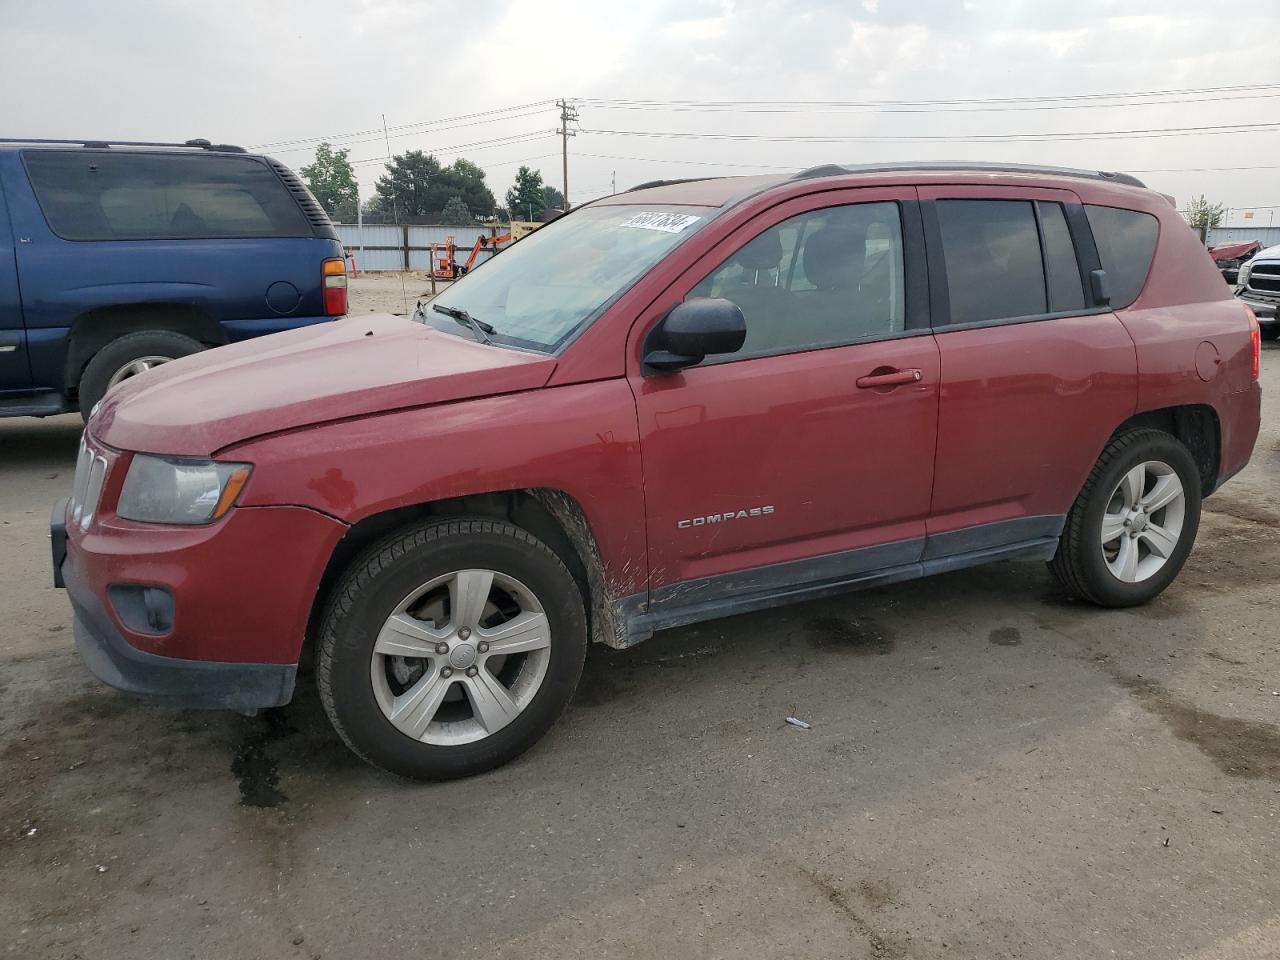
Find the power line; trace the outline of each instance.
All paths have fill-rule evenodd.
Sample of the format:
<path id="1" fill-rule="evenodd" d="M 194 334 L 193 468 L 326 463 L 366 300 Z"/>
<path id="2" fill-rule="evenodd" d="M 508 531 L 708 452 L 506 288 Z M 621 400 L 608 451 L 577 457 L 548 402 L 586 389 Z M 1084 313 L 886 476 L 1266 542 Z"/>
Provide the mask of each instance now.
<path id="1" fill-rule="evenodd" d="M 434 127 L 427 129 L 417 129 L 406 132 L 395 133 L 355 140 L 348 141 L 340 146 L 346 148 L 359 144 L 383 141 L 387 139 L 396 139 L 428 133 L 432 134 L 443 131 L 478 126 L 486 126 L 493 123 L 495 119 L 483 119 L 468 122 Z M 314 145 L 306 146 L 286 147 L 272 150 L 273 154 L 308 151 L 314 149 Z M 500 120 L 513 120 L 537 116 L 546 112 L 538 110 L 504 116 Z"/>
<path id="2" fill-rule="evenodd" d="M 552 105 L 553 101 L 543 100 L 450 117 L 393 125 L 386 129 L 393 131 L 403 131 L 412 129 L 425 128 L 459 121 L 477 119 Z M 333 141 L 366 136 L 383 132 L 381 127 L 357 131 L 253 145 L 251 149 L 260 150 L 304 144 Z"/>
<path id="3" fill-rule="evenodd" d="M 560 155 L 557 153 L 549 153 L 532 157 L 528 157 L 517 159 L 507 159 L 496 161 L 486 161 L 485 168 L 514 164 L 528 164 L 539 160 L 552 158 Z"/>
<path id="4" fill-rule="evenodd" d="M 1278 170 L 1280 166 L 1232 166 L 1228 167 L 1204 167 L 1128 169 L 1124 172 L 1137 173 L 1175 173 L 1198 172 L 1232 172 Z"/>
<path id="5" fill-rule="evenodd" d="M 1280 123 L 1245 124 L 1096 131 L 1077 131 L 1058 133 L 1020 133 L 944 135 L 795 135 L 733 134 L 663 131 L 584 129 L 583 133 L 605 136 L 627 136 L 644 138 L 718 140 L 745 142 L 870 143 L 1031 142 L 1101 140 L 1110 140 L 1180 136 L 1270 132 L 1280 129 Z"/>
<path id="6" fill-rule="evenodd" d="M 546 138 L 553 135 L 553 131 L 541 130 L 492 139 L 432 148 L 431 153 L 451 153 L 463 150 L 479 151 L 496 146 L 502 146 Z M 358 166 L 376 163 L 387 163 L 386 157 L 372 157 L 350 161 L 352 166 Z"/>
<path id="7" fill-rule="evenodd" d="M 1091 104 L 1100 100 L 1147 100 L 1139 103 L 1094 104 L 1100 107 L 1148 106 L 1163 103 L 1215 102 L 1223 100 L 1280 97 L 1280 88 L 1280 84 L 1240 85 L 1109 93 L 1021 97 L 904 100 L 799 101 L 741 100 L 651 100 L 608 98 L 573 98 L 572 102 L 604 108 L 679 112 L 700 111 L 759 113 L 794 113 L 851 110 L 910 113 L 999 111 L 1024 105 Z M 472 125 L 462 121 L 510 119 L 533 115 L 555 105 L 555 101 L 546 99 L 453 116 L 387 126 L 389 138 L 394 139 L 430 129 L 451 129 Z M 251 149 L 296 152 L 322 142 L 347 141 L 363 137 L 371 138 L 355 142 L 371 142 L 385 131 L 380 127 L 257 144 Z M 1180 100 L 1153 100 L 1149 98 L 1189 97 L 1218 93 L 1225 96 Z M 949 107 L 978 109 L 936 109 Z"/>
<path id="8" fill-rule="evenodd" d="M 785 115 L 840 114 L 885 114 L 894 115 L 987 113 L 1053 111 L 1091 109 L 1110 109 L 1280 98 L 1280 92 L 1246 93 L 1225 96 L 1160 99 L 1106 103 L 1082 102 L 981 106 L 875 106 L 790 104 L 688 105 L 598 102 L 588 104 L 598 110 L 654 111 L 668 113 L 682 113 L 686 112 Z"/>
<path id="9" fill-rule="evenodd" d="M 903 100 L 853 100 L 849 101 L 827 100 L 803 101 L 759 100 L 671 100 L 604 98 L 577 98 L 577 102 L 594 105 L 617 104 L 665 106 L 778 106 L 782 105 L 836 107 L 927 106 L 1069 102 L 1080 102 L 1113 99 L 1130 99 L 1222 93 L 1226 94 L 1279 89 L 1280 83 L 1267 83 L 1208 87 L 1103 93 L 1009 97 Z"/>
<path id="10" fill-rule="evenodd" d="M 591 158 L 651 163 L 705 166 L 757 170 L 792 171 L 801 169 L 803 164 L 780 165 L 748 164 L 715 161 L 587 153 L 581 153 L 576 156 Z M 1123 168 L 1124 172 L 1136 174 L 1166 173 L 1215 172 L 1243 172 L 1280 170 L 1280 164 L 1267 166 L 1240 166 L 1165 168 Z"/>
<path id="11" fill-rule="evenodd" d="M 642 162 L 673 163 L 684 165 L 692 165 L 761 170 L 793 171 L 801 169 L 801 165 L 794 164 L 782 166 L 778 165 L 744 164 L 728 162 L 689 160 L 678 160 L 602 154 L 580 153 L 576 156 L 602 159 L 621 160 Z"/>

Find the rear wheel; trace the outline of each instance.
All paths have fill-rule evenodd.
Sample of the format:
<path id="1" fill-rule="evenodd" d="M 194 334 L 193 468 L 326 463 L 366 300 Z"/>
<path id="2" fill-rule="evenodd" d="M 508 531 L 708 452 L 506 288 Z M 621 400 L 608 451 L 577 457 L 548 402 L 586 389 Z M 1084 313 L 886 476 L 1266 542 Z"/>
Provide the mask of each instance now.
<path id="1" fill-rule="evenodd" d="M 352 750 L 370 763 L 401 776 L 432 781 L 467 776 L 501 765 L 532 746 L 552 725 L 569 703 L 581 673 L 587 640 L 583 598 L 576 582 L 555 553 L 527 532 L 506 522 L 476 519 L 435 521 L 410 529 L 378 545 L 353 563 L 339 585 L 323 620 L 317 655 L 317 676 L 322 702 L 335 729 Z"/>
<path id="2" fill-rule="evenodd" d="M 1119 436 L 1107 446 L 1074 503 L 1050 567 L 1057 579 L 1076 595 L 1100 606 L 1123 607 L 1144 603 L 1161 593 L 1176 577 L 1194 544 L 1201 511 L 1200 475 L 1189 452 L 1179 440 L 1160 430 L 1139 430 Z"/>
<path id="3" fill-rule="evenodd" d="M 122 382 L 172 360 L 204 350 L 204 345 L 191 337 L 173 331 L 153 330 L 127 334 L 112 341 L 98 351 L 86 366 L 79 385 L 79 404 L 82 416 L 87 421 L 92 409 L 110 389 Z"/>

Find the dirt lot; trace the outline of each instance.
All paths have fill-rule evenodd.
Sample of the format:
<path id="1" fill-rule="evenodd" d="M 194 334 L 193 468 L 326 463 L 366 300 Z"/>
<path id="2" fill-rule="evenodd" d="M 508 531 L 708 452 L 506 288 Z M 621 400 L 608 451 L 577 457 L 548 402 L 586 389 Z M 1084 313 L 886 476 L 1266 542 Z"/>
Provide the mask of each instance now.
<path id="1" fill-rule="evenodd" d="M 428 300 L 432 295 L 432 284 L 429 276 L 421 273 L 367 273 L 348 279 L 351 314 L 355 315 L 371 312 L 385 312 L 403 315 L 411 313 L 417 300 Z M 447 289 L 449 282 L 437 281 L 435 285 L 437 292 Z"/>
<path id="2" fill-rule="evenodd" d="M 1148 609 L 1104 613 L 1065 599 L 1039 564 L 1007 564 L 669 632 L 626 654 L 594 650 L 577 701 L 549 738 L 512 766 L 466 782 L 424 787 L 393 780 L 355 761 L 331 731 L 307 686 L 293 705 L 255 718 L 174 712 L 126 699 L 90 680 L 72 652 L 66 599 L 50 587 L 46 510 L 69 487 L 78 426 L 73 419 L 0 421 L 0 608 L 0 928 L 5 956 L 39 958 L 701 957 L 832 958 L 1269 958 L 1280 956 L 1280 607 L 1276 594 L 1280 541 L 1280 348 L 1264 354 L 1265 426 L 1251 467 L 1208 502 L 1199 543 L 1179 581 Z M 814 725 L 807 732 L 782 723 L 791 708 Z"/>

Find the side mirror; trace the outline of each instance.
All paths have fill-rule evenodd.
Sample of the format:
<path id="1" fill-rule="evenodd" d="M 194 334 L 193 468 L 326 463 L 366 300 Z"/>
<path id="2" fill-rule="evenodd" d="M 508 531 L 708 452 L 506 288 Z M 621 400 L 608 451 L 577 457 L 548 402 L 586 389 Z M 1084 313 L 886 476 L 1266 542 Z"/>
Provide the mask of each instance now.
<path id="1" fill-rule="evenodd" d="M 1111 301 L 1108 278 L 1105 269 L 1095 269 L 1090 272 L 1090 283 L 1095 303 L 1100 306 L 1108 306 Z"/>
<path id="2" fill-rule="evenodd" d="M 647 338 L 644 366 L 656 371 L 675 371 L 701 362 L 707 355 L 733 353 L 744 345 L 746 334 L 745 318 L 740 308 L 729 300 L 716 298 L 699 298 L 683 302 L 672 309 Z"/>

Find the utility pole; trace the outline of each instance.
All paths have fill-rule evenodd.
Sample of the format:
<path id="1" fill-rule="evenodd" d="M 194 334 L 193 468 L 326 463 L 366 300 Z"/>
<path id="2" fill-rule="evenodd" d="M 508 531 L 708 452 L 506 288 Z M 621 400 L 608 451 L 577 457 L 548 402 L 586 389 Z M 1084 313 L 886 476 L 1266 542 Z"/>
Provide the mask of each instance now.
<path id="1" fill-rule="evenodd" d="M 577 134 L 569 129 L 569 123 L 578 121 L 578 112 L 576 108 L 570 105 L 567 99 L 562 98 L 555 103 L 560 109 L 560 117 L 561 127 L 557 132 L 562 136 L 563 194 L 564 209 L 566 213 L 570 208 L 568 188 L 568 169 L 567 138 Z"/>
<path id="2" fill-rule="evenodd" d="M 611 194 L 616 194 L 616 170 L 611 172 Z"/>

